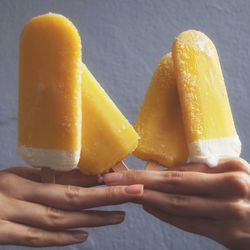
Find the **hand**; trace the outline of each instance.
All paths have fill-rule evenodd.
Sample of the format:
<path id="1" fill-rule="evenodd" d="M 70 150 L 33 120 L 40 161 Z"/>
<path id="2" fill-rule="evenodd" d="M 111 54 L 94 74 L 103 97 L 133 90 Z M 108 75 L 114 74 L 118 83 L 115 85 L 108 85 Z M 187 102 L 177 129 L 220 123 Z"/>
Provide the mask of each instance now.
<path id="1" fill-rule="evenodd" d="M 89 187 L 100 184 L 96 177 L 86 176 L 75 170 L 67 173 L 56 173 L 56 182 L 61 184 L 49 184 L 39 183 L 41 178 L 41 173 L 39 169 L 23 168 L 19 167 L 4 170 L 0 172 L 0 244 L 8 244 L 32 246 L 62 246 L 84 242 L 87 238 L 87 233 L 83 231 L 69 229 L 84 227 L 94 227 L 121 223 L 125 216 L 124 212 L 118 211 L 106 211 L 82 210 L 99 206 L 112 205 L 135 200 L 142 195 L 142 185 L 111 187 Z"/>
<path id="2" fill-rule="evenodd" d="M 143 184 L 145 189 L 142 197 L 140 201 L 146 211 L 159 219 L 176 226 L 184 230 L 206 236 L 232 249 L 250 249 L 250 172 L 249 165 L 238 161 L 229 161 L 221 164 L 214 168 L 210 168 L 202 164 L 191 164 L 165 171 L 136 171 L 136 170 L 120 173 L 109 173 L 104 176 L 105 183 L 109 185 L 120 185 Z"/>

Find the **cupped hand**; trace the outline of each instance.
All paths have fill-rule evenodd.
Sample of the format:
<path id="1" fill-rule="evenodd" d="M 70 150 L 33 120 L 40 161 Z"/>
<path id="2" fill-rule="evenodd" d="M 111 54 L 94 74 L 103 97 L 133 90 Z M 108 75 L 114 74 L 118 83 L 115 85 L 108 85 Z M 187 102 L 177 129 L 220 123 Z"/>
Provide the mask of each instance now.
<path id="1" fill-rule="evenodd" d="M 202 164 L 191 164 L 175 168 L 165 171 L 147 171 L 133 170 L 126 172 L 105 174 L 104 179 L 105 183 L 110 186 L 122 185 L 143 184 L 145 189 L 140 201 L 146 211 L 159 219 L 178 227 L 184 230 L 206 236 L 222 244 L 231 249 L 250 249 L 250 173 L 249 164 L 238 160 L 231 160 L 223 163 L 214 168 L 210 168 Z"/>
<path id="2" fill-rule="evenodd" d="M 6 169 L 0 172 L 0 244 L 8 244 L 32 246 L 62 246 L 72 244 L 80 243 L 86 240 L 88 235 L 87 232 L 73 229 L 81 227 L 93 227 L 117 224 L 123 221 L 125 214 L 121 211 L 107 211 L 85 210 L 91 208 L 108 205 L 113 205 L 136 200 L 142 195 L 142 185 L 123 186 L 111 187 L 92 187 L 100 184 L 100 182 L 96 177 L 86 176 L 82 174 L 77 170 L 65 173 L 56 172 L 56 184 L 45 184 L 40 182 L 41 178 L 41 171 L 36 169 L 18 167 Z"/>

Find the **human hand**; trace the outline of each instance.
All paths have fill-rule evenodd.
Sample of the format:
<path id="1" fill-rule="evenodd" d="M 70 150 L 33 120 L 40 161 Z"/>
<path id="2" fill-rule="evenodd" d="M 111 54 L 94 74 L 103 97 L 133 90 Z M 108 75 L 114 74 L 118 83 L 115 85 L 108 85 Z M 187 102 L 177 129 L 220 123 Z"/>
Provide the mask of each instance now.
<path id="1" fill-rule="evenodd" d="M 184 230 L 209 237 L 231 249 L 250 249 L 250 173 L 249 164 L 234 160 L 222 163 L 214 168 L 210 168 L 203 164 L 190 164 L 165 171 L 147 171 L 133 170 L 121 173 L 109 173 L 104 176 L 104 180 L 107 185 L 120 185 L 143 184 L 145 189 L 140 201 L 143 205 L 144 210 L 163 221 L 164 221 Z"/>
<path id="2" fill-rule="evenodd" d="M 118 204 L 135 200 L 142 195 L 142 185 L 123 186 L 113 187 L 92 187 L 101 184 L 96 177 L 86 176 L 82 174 L 77 170 L 65 173 L 59 172 L 56 173 L 56 184 L 48 184 L 40 183 L 41 177 L 41 171 L 37 169 L 17 167 L 6 169 L 0 172 L 0 244 L 9 244 L 41 247 L 42 246 L 63 246 L 71 244 L 81 243 L 87 239 L 87 232 L 72 229 L 82 227 L 93 227 L 117 224 L 123 221 L 125 214 L 121 211 L 108 211 L 82 210 L 90 208 L 101 206 Z"/>

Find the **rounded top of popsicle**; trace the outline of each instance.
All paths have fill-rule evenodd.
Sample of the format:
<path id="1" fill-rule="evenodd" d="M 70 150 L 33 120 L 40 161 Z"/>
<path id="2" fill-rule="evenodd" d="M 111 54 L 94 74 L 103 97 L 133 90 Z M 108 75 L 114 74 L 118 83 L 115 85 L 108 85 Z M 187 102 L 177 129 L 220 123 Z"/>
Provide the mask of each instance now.
<path id="1" fill-rule="evenodd" d="M 158 67 L 172 67 L 173 63 L 172 58 L 172 53 L 170 52 L 168 53 L 163 56 L 162 57 L 160 60 L 159 65 L 158 63 Z"/>
<path id="2" fill-rule="evenodd" d="M 56 37 L 55 42 L 59 40 L 63 40 L 70 45 L 71 44 L 76 50 L 81 51 L 81 38 L 77 29 L 73 23 L 67 18 L 63 15 L 49 12 L 48 13 L 31 18 L 25 25 L 21 33 L 20 38 L 21 44 L 23 40 L 30 39 L 30 37 L 38 36 L 46 40 L 46 36 Z"/>
<path id="3" fill-rule="evenodd" d="M 215 46 L 209 37 L 203 33 L 199 31 L 190 29 L 185 31 L 181 33 L 176 37 L 174 41 L 172 50 L 174 51 L 177 49 L 181 50 L 182 49 L 187 48 L 191 48 L 201 52 L 207 55 L 208 56 L 212 56 L 217 54 L 216 48 Z"/>
<path id="4" fill-rule="evenodd" d="M 168 87 L 168 84 L 175 84 L 174 75 L 173 71 L 174 71 L 172 56 L 172 53 L 170 52 L 166 54 L 160 59 L 160 60 L 158 64 L 152 77 L 153 79 L 152 79 L 155 83 L 156 84 L 161 84 L 163 88 L 164 87 Z M 157 78 L 157 80 L 153 80 L 155 79 L 153 78 Z"/>
<path id="5" fill-rule="evenodd" d="M 161 65 L 163 64 L 167 65 L 166 64 L 168 65 L 169 63 L 172 64 L 172 53 L 170 52 L 168 53 L 163 56 L 162 57 L 160 60 L 159 64 Z"/>

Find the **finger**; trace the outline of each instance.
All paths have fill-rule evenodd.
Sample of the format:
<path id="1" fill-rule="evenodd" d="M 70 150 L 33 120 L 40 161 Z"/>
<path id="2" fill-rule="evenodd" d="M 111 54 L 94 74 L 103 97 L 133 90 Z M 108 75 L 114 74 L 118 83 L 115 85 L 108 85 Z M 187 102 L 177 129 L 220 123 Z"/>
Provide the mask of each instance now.
<path id="1" fill-rule="evenodd" d="M 64 231 L 52 232 L 24 225 L 6 221 L 2 220 L 0 222 L 0 233 L 1 237 L 0 240 L 0 244 L 22 245 L 27 246 L 37 247 L 60 246 L 64 246 L 83 242 L 87 239 L 88 235 L 86 232 L 80 231 Z"/>
<path id="2" fill-rule="evenodd" d="M 227 158 L 222 159 L 219 161 L 219 165 L 220 164 L 228 162 L 237 162 L 242 164 L 246 166 L 247 167 L 249 167 L 249 163 L 245 160 L 243 158 L 237 157 L 229 157 Z"/>
<path id="3" fill-rule="evenodd" d="M 20 177 L 33 181 L 38 182 L 42 181 L 41 180 L 41 173 L 40 169 L 25 167 L 10 167 L 12 168 L 8 168 L 0 171 L 2 172 L 0 173 L 11 173 L 19 176 Z"/>
<path id="4" fill-rule="evenodd" d="M 185 231 L 186 231 L 206 236 L 211 238 L 215 238 L 215 234 L 216 235 L 220 234 L 217 222 L 213 220 L 205 218 L 201 218 L 199 217 L 195 218 L 175 216 L 176 215 L 169 214 L 153 207 L 147 206 L 143 206 L 144 210 L 159 219 L 179 228 Z"/>
<path id="5" fill-rule="evenodd" d="M 99 180 L 101 179 L 96 176 L 93 176 L 85 175 L 82 173 L 77 169 L 74 170 L 65 172 L 59 171 L 55 172 L 55 180 L 57 184 L 72 185 L 86 187 L 96 186 L 101 184 L 103 183 Z M 41 171 L 42 170 L 33 168 L 25 167 L 14 167 L 6 169 L 5 169 L 0 172 L 5 172 L 15 174 L 26 179 L 37 182 L 41 182 Z"/>
<path id="6" fill-rule="evenodd" d="M 206 164 L 200 163 L 187 163 L 187 164 L 174 167 L 170 167 L 165 170 L 168 171 L 190 171 L 197 172 L 210 173 L 210 172 L 212 168 L 208 167 Z"/>
<path id="7" fill-rule="evenodd" d="M 206 164 L 196 163 L 191 163 L 181 166 L 168 168 L 167 172 L 168 171 L 191 171 L 195 172 L 212 173 L 232 172 L 237 171 L 242 171 L 247 173 L 250 174 L 249 165 L 246 161 L 240 158 L 229 158 L 221 160 L 218 166 L 212 168 L 207 166 Z"/>
<path id="8" fill-rule="evenodd" d="M 8 195 L 15 198 L 54 207 L 59 209 L 74 210 L 76 209 L 81 210 L 83 209 L 107 205 L 121 204 L 125 202 L 134 201 L 142 196 L 143 192 L 143 185 L 120 186 L 114 187 L 98 187 L 86 188 L 68 185 L 50 184 L 38 183 L 30 181 L 9 173 L 1 173 L 0 178 L 0 187 L 3 192 Z"/>
<path id="9" fill-rule="evenodd" d="M 18 199 L 34 202 L 60 209 L 73 210 L 77 209 L 81 210 L 83 209 L 101 206 L 120 204 L 125 202 L 134 201 L 142 197 L 143 191 L 143 185 L 120 186 L 114 187 L 97 187 L 85 188 L 76 186 L 66 185 L 52 184 L 38 183 L 30 181 L 10 173 L 0 173 L 0 188 L 5 194 Z"/>
<path id="10" fill-rule="evenodd" d="M 153 190 L 157 190 L 163 192 L 179 194 L 203 195 L 210 196 L 219 197 L 223 196 L 223 198 L 227 197 L 234 198 L 245 198 L 248 194 L 249 184 L 249 177 L 247 174 L 238 172 L 232 173 L 220 173 L 215 175 L 211 174 L 197 172 L 193 172 L 185 171 L 187 172 L 177 171 L 153 171 L 131 170 L 125 172 L 115 173 L 111 173 L 104 175 L 104 182 L 108 185 L 129 185 L 137 183 L 143 184 L 145 188 Z"/>
<path id="11" fill-rule="evenodd" d="M 27 225 L 42 228 L 48 230 L 63 230 L 72 228 L 87 227 L 95 227 L 109 225 L 117 224 L 123 221 L 125 216 L 124 212 L 116 211 L 92 211 L 70 212 L 45 206 L 24 201 L 16 201 L 12 204 L 13 208 L 1 212 L 1 217 L 6 220 Z M 19 212 L 22 211 L 22 213 Z"/>
<path id="12" fill-rule="evenodd" d="M 232 203 L 214 199 L 194 196 L 179 195 L 173 194 L 167 194 L 151 190 L 144 190 L 143 196 L 141 200 L 141 203 L 146 206 L 152 206 L 157 209 L 161 210 L 169 214 L 177 216 L 194 217 L 204 217 L 214 219 L 228 219 L 226 218 L 235 219 L 239 219 L 240 215 L 234 212 L 237 208 L 236 203 Z"/>
<path id="13" fill-rule="evenodd" d="M 67 172 L 56 172 L 55 180 L 57 184 L 67 185 L 71 185 L 85 187 L 90 187 L 99 185 L 103 184 L 103 183 L 100 178 L 97 177 L 99 176 L 86 175 L 82 173 L 81 173 L 79 169 L 77 169 Z"/>
<path id="14" fill-rule="evenodd" d="M 29 193 L 29 197 L 26 199 L 30 199 L 34 202 L 42 203 L 42 204 L 55 207 L 60 209 L 71 210 L 79 209 L 79 210 L 101 206 L 121 204 L 125 202 L 135 201 L 141 198 L 143 193 L 143 185 L 120 186 L 112 187 L 90 188 L 83 188 L 75 186 L 65 185 L 61 185 L 45 184 L 47 185 L 42 185 L 36 189 L 36 191 L 32 194 Z"/>

